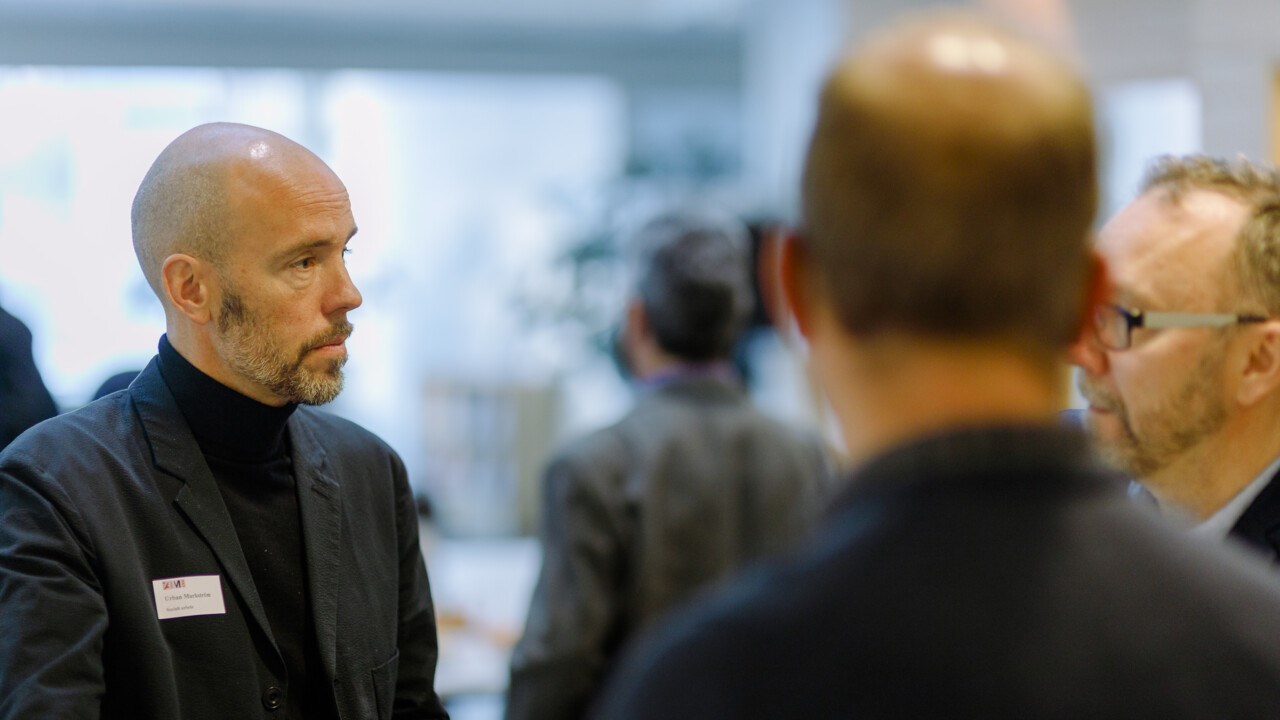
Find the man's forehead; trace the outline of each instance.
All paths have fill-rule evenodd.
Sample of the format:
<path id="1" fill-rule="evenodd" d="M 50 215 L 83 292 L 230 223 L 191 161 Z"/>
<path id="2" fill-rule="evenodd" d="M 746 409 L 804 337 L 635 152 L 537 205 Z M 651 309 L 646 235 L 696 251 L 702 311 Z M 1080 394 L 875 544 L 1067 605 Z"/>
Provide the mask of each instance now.
<path id="1" fill-rule="evenodd" d="M 238 178 L 228 197 L 228 222 L 234 251 L 248 252 L 257 257 L 273 259 L 279 254 L 295 252 L 295 247 L 309 244 L 343 246 L 354 232 L 356 225 L 346 188 L 329 168 L 317 160 L 312 163 L 247 172 Z"/>
<path id="2" fill-rule="evenodd" d="M 1103 227 L 1099 234 L 1097 248 L 1108 264 L 1118 299 L 1123 302 L 1177 302 L 1216 291 L 1226 276 L 1246 209 L 1239 201 L 1219 193 L 1202 190 L 1188 190 L 1175 200 L 1166 190 L 1158 189 L 1144 194 L 1124 208 Z"/>

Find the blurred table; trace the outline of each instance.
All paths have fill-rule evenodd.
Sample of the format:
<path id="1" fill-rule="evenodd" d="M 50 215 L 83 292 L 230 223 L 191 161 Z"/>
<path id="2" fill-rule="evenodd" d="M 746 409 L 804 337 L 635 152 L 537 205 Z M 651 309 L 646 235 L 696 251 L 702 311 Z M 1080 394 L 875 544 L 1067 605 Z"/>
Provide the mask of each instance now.
<path id="1" fill-rule="evenodd" d="M 440 658 L 436 676 L 436 691 L 455 709 L 472 708 L 466 715 L 467 719 L 481 720 L 486 717 L 500 717 L 502 696 L 506 691 L 510 653 L 521 633 L 534 583 L 540 566 L 540 546 L 535 538 L 454 539 L 436 537 L 430 527 L 423 527 L 421 537 L 429 573 L 439 629 Z"/>

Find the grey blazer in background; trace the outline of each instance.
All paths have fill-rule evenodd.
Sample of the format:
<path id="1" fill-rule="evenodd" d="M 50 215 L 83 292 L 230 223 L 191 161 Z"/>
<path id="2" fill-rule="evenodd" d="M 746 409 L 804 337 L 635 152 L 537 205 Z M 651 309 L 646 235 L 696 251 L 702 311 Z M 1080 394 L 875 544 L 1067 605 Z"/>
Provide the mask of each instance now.
<path id="1" fill-rule="evenodd" d="M 617 424 L 572 444 L 550 463 L 545 475 L 542 525 L 543 563 L 523 636 L 513 654 L 507 716 L 513 720 L 581 717 L 624 642 L 659 616 L 730 574 L 748 561 L 784 550 L 814 525 L 830 486 L 827 460 L 820 442 L 761 414 L 736 383 L 706 377 L 677 380 L 642 397 L 633 411 Z"/>
<path id="2" fill-rule="evenodd" d="M 288 694 L 283 661 L 270 634 L 264 610 L 217 484 L 153 360 L 130 388 L 39 426 L 0 455 L 0 719 L 116 717 L 129 720 L 216 720 L 270 718 L 271 689 Z M 419 545 L 416 512 L 403 465 L 389 446 L 354 423 L 302 406 L 288 422 L 315 628 L 324 672 L 332 681 L 341 718 L 446 718 L 433 686 L 437 653 L 433 606 Z M 226 614 L 158 620 L 152 580 L 199 575 L 219 575 Z"/>

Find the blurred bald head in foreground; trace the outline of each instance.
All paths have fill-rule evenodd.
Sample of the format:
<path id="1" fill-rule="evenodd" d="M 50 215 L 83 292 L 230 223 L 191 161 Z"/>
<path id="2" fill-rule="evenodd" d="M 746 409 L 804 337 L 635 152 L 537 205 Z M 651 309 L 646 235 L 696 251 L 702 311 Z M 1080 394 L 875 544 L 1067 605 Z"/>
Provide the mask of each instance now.
<path id="1" fill-rule="evenodd" d="M 954 16 L 934 23 L 904 27 L 899 35 L 880 35 L 835 71 L 824 90 L 803 180 L 805 234 L 819 272 L 833 292 L 830 298 L 845 329 L 860 337 L 895 331 L 942 336 L 1015 336 L 1044 347 L 1057 347 L 1076 332 L 1088 233 L 1096 208 L 1095 148 L 1090 98 L 1076 72 L 1062 61 L 968 16 Z"/>
<path id="2" fill-rule="evenodd" d="M 763 568 L 678 618 L 622 663 L 601 718 L 867 717 L 1245 717 L 1267 713 L 1280 686 L 1280 652 L 1264 639 L 1280 628 L 1280 598 L 1263 565 L 1223 548 L 1200 547 L 1131 506 L 1117 480 L 1092 462 L 1082 433 L 1055 423 L 1065 387 L 1065 354 L 1106 292 L 1106 273 L 1087 243 L 1096 203 L 1095 144 L 1089 93 L 1075 69 L 1055 54 L 983 17 L 955 12 L 918 16 L 876 34 L 834 70 L 824 89 L 804 176 L 802 229 L 783 249 L 783 288 L 808 347 L 811 368 L 830 401 L 857 466 L 817 542 L 791 560 Z M 1192 628 L 1184 619 L 1189 607 L 1202 619 Z"/>
<path id="3" fill-rule="evenodd" d="M 1061 388 L 1059 353 L 1076 335 L 1085 313 L 1091 278 L 1087 238 L 1096 207 L 1095 145 L 1089 94 L 1073 68 L 1055 56 L 977 17 L 954 13 L 877 35 L 833 73 L 824 90 L 803 182 L 804 240 L 789 247 L 786 286 L 801 329 L 810 339 L 815 369 L 844 421 L 854 455 L 865 455 L 911 430 L 903 414 L 935 409 L 946 415 L 951 398 L 987 415 L 1023 418 L 1048 414 L 1061 400 L 1046 387 Z M 872 382 L 854 389 L 852 367 Z M 922 364 L 898 362 L 908 356 Z"/>

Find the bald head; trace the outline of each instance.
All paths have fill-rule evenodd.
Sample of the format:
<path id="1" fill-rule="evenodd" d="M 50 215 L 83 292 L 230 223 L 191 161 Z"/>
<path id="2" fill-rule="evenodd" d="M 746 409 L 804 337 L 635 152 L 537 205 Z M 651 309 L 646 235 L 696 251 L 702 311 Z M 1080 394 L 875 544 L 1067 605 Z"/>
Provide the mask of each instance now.
<path id="1" fill-rule="evenodd" d="M 220 266 L 241 221 L 235 210 L 246 193 L 261 192 L 265 186 L 287 182 L 289 175 L 301 168 L 327 170 L 322 161 L 304 147 L 279 134 L 252 126 L 230 123 L 212 123 L 199 126 L 179 136 L 161 152 L 142 181 L 132 205 L 132 234 L 135 251 L 147 281 L 163 302 L 160 272 L 166 258 L 180 252 Z"/>
<path id="2" fill-rule="evenodd" d="M 1071 67 L 1050 52 L 979 16 L 952 12 L 919 16 L 877 34 L 837 67 L 826 84 L 806 165 L 803 190 L 805 231 L 843 326 L 855 334 L 866 335 L 888 330 L 964 338 L 1011 335 L 1043 346 L 1062 347 L 1073 337 L 1083 299 L 1087 233 L 1096 208 L 1095 148 L 1089 92 Z"/>

